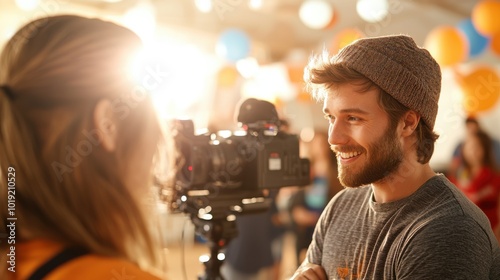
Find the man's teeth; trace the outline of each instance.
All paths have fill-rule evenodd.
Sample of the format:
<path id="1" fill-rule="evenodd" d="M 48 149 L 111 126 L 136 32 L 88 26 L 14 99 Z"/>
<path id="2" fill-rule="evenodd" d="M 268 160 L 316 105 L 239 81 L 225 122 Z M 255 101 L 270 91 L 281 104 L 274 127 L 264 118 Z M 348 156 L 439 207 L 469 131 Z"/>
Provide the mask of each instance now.
<path id="1" fill-rule="evenodd" d="M 351 152 L 347 153 L 341 152 L 340 155 L 342 158 L 346 159 L 354 157 L 359 155 L 360 154 L 362 153 L 358 152 Z"/>

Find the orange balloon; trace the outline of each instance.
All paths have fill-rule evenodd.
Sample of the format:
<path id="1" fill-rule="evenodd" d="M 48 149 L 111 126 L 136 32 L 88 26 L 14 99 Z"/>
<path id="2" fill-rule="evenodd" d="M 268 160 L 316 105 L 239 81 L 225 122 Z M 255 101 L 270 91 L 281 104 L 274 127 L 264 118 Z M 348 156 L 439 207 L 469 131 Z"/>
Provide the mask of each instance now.
<path id="1" fill-rule="evenodd" d="M 500 32 L 500 1 L 496 0 L 485 0 L 476 4 L 473 9 L 471 16 L 471 20 L 474 26 L 478 32 L 485 36 L 490 36 Z"/>
<path id="2" fill-rule="evenodd" d="M 219 71 L 217 77 L 218 86 L 224 87 L 228 87 L 233 86 L 236 82 L 239 76 L 238 70 L 231 66 L 225 66 L 220 70 Z"/>
<path id="3" fill-rule="evenodd" d="M 307 103 L 311 103 L 313 100 L 313 98 L 311 94 L 306 91 L 302 90 L 302 92 L 301 90 L 297 96 L 297 100 L 300 102 Z"/>
<path id="4" fill-rule="evenodd" d="M 346 28 L 337 34 L 334 39 L 331 47 L 330 50 L 332 53 L 336 53 L 343 48 L 358 39 L 365 37 L 364 35 L 359 29 L 355 28 Z"/>
<path id="5" fill-rule="evenodd" d="M 492 36 L 490 43 L 490 47 L 493 53 L 500 55 L 500 32 L 499 32 Z"/>
<path id="6" fill-rule="evenodd" d="M 304 83 L 303 74 L 304 76 L 304 67 L 292 66 L 291 66 L 287 68 L 289 79 L 291 83 L 302 84 Z"/>
<path id="7" fill-rule="evenodd" d="M 461 31 L 454 27 L 450 26 L 441 26 L 432 30 L 426 37 L 424 45 L 434 58 L 442 67 L 449 66 L 462 62 L 467 58 L 469 51 L 468 41 L 465 35 Z"/>
<path id="8" fill-rule="evenodd" d="M 479 67 L 469 74 L 459 79 L 459 83 L 464 94 L 462 103 L 465 111 L 469 114 L 473 115 L 477 113 L 487 111 L 495 106 L 500 96 L 500 78 L 494 69 L 487 67 Z"/>

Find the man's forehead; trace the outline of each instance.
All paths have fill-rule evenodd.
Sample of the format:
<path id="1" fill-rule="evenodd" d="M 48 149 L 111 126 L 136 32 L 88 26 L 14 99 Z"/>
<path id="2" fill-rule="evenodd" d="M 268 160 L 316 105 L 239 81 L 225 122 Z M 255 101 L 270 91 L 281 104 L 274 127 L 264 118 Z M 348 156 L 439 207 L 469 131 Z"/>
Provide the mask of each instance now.
<path id="1" fill-rule="evenodd" d="M 371 89 L 367 91 L 362 92 L 358 91 L 355 87 L 341 87 L 333 88 L 326 92 L 323 101 L 323 112 L 329 112 L 334 109 L 337 110 L 343 110 L 349 108 L 361 108 L 367 107 L 380 108 L 379 100 L 379 96 L 380 92 L 375 89 Z"/>

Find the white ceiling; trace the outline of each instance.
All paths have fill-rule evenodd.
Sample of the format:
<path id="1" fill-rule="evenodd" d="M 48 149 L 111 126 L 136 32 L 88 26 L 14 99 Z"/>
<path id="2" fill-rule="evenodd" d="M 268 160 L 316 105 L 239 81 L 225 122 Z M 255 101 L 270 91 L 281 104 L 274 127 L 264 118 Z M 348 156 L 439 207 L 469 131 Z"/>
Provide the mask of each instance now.
<path id="1" fill-rule="evenodd" d="M 472 10 L 477 1 L 469 0 L 389 0 L 390 6 L 389 15 L 379 23 L 368 23 L 362 20 L 356 13 L 356 0 L 329 0 L 338 16 L 337 24 L 333 28 L 326 30 L 313 30 L 305 26 L 300 20 L 298 14 L 299 8 L 303 0 L 262 0 L 264 6 L 259 10 L 255 11 L 248 7 L 248 0 L 214 0 L 214 10 L 209 13 L 202 13 L 197 10 L 194 4 L 194 0 L 149 0 L 155 7 L 158 23 L 173 27 L 179 27 L 217 34 L 226 28 L 233 27 L 240 28 L 250 35 L 253 41 L 263 45 L 269 56 L 276 60 L 282 59 L 289 50 L 296 48 L 314 49 L 325 44 L 329 44 L 337 33 L 347 27 L 356 27 L 369 36 L 374 36 L 401 33 L 407 34 L 413 37 L 419 45 L 423 45 L 426 35 L 435 27 L 442 25 L 455 25 L 462 20 L 469 18 Z M 122 0 L 114 3 L 110 3 L 103 0 L 71 0 L 70 2 L 88 6 L 112 13 L 121 13 L 137 4 L 141 0 Z"/>

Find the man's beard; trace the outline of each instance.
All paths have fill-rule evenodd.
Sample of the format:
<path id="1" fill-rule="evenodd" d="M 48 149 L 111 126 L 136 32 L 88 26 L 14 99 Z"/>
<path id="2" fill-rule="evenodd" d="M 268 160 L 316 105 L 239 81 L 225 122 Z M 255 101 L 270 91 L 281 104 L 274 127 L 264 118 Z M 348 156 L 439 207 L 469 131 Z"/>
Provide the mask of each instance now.
<path id="1" fill-rule="evenodd" d="M 390 125 L 390 126 L 381 138 L 368 146 L 370 157 L 365 159 L 367 162 L 362 166 L 354 166 L 355 164 L 344 166 L 341 163 L 339 158 L 337 158 L 338 164 L 339 179 L 342 185 L 346 187 L 357 187 L 380 181 L 393 173 L 400 165 L 403 160 L 404 156 L 401 145 L 396 136 L 396 125 Z M 354 149 L 344 150 L 349 151 L 353 151 Z M 366 149 L 363 154 L 367 155 Z"/>

